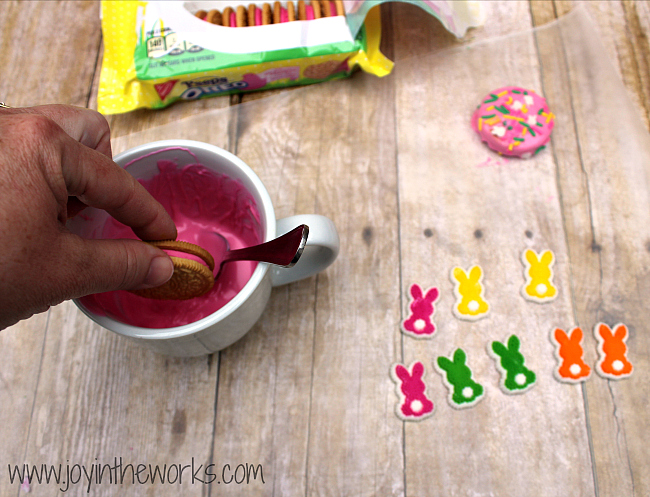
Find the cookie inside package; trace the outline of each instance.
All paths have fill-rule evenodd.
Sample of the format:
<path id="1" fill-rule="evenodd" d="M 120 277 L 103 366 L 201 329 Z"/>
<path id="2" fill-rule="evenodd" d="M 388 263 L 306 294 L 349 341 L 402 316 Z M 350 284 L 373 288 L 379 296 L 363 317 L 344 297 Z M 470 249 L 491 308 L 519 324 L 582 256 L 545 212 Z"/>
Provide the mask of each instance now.
<path id="1" fill-rule="evenodd" d="M 347 77 L 357 68 L 380 77 L 388 75 L 394 64 L 379 51 L 381 31 L 379 4 L 383 0 L 359 1 L 324 0 L 271 2 L 231 0 L 227 1 L 115 1 L 102 0 L 101 7 L 104 53 L 98 98 L 98 110 L 104 114 L 117 114 L 141 108 L 162 108 L 180 100 L 194 100 L 235 93 L 315 83 Z M 461 16 L 455 19 L 456 1 L 425 2 L 432 14 L 439 18 L 445 27 L 461 37 L 466 29 Z"/>

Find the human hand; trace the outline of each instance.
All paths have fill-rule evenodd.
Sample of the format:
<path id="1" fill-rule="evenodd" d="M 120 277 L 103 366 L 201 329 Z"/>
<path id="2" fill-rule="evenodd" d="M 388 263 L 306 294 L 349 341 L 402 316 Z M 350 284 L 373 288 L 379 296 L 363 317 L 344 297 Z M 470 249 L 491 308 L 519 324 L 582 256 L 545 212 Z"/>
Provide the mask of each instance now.
<path id="1" fill-rule="evenodd" d="M 136 240 L 86 240 L 70 232 L 65 226 L 67 219 L 87 206 L 103 209 L 119 221 L 131 227 L 136 235 L 144 240 L 176 239 L 176 229 L 173 221 L 161 205 L 129 174 L 112 161 L 108 123 L 98 112 L 59 104 L 21 109 L 0 109 L 0 238 L 2 245 L 0 263 L 0 330 L 68 299 L 105 291 L 154 287 L 163 284 L 171 277 L 174 268 L 170 259 L 162 250 Z"/>

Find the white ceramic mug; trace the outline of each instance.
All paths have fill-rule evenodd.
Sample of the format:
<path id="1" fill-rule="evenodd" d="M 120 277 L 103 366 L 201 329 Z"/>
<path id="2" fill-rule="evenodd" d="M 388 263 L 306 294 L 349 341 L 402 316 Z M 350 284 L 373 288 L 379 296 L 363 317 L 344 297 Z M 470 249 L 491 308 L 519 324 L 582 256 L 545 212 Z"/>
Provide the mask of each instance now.
<path id="1" fill-rule="evenodd" d="M 167 328 L 145 328 L 126 324 L 110 317 L 92 312 L 76 299 L 75 304 L 91 319 L 111 331 L 134 340 L 144 346 L 160 353 L 176 356 L 196 356 L 208 354 L 225 348 L 239 339 L 250 330 L 260 317 L 269 299 L 272 287 L 282 285 L 308 277 L 327 268 L 337 257 L 339 249 L 339 238 L 333 222 L 324 216 L 312 214 L 291 216 L 277 221 L 269 194 L 258 176 L 241 159 L 222 149 L 209 144 L 187 140 L 164 140 L 136 147 L 118 155 L 113 160 L 122 167 L 130 163 L 128 170 L 136 179 L 149 179 L 158 173 L 157 162 L 162 159 L 173 160 L 180 166 L 197 162 L 212 170 L 240 181 L 256 201 L 260 213 L 264 241 L 268 241 L 289 231 L 303 223 L 309 226 L 309 235 L 305 249 L 298 263 L 291 268 L 283 268 L 259 262 L 250 279 L 236 296 L 220 309 L 202 319 L 186 325 Z M 87 208 L 82 216 L 78 216 L 68 222 L 68 227 L 75 233 L 90 239 L 106 221 L 109 215 L 104 211 Z M 196 158 L 181 149 L 188 149 Z M 144 157 L 159 150 L 163 151 Z"/>

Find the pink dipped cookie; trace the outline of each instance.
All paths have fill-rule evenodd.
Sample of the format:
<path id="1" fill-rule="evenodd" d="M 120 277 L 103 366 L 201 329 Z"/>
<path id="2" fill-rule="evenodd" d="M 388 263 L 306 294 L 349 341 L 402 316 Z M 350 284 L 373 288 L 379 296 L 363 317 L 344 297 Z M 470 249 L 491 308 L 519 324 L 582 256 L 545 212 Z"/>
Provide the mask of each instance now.
<path id="1" fill-rule="evenodd" d="M 549 111 L 545 98 L 533 91 L 513 86 L 509 86 L 495 90 L 484 97 L 482 102 L 473 114 L 470 124 L 480 137 L 490 148 L 503 155 L 520 157 L 527 159 L 544 149 L 549 140 L 554 124 L 555 115 Z"/>

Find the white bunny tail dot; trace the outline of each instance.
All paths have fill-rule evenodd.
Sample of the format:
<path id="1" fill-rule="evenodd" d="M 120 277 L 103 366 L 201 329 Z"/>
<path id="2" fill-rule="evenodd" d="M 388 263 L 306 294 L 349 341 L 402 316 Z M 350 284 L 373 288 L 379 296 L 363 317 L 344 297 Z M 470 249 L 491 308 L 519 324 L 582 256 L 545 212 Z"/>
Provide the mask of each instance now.
<path id="1" fill-rule="evenodd" d="M 422 319 L 418 319 L 414 322 L 414 326 L 416 330 L 421 331 L 425 328 L 426 324 L 426 322 Z"/>
<path id="2" fill-rule="evenodd" d="M 569 368 L 570 373 L 575 376 L 576 376 L 581 372 L 581 368 L 580 365 L 576 364 L 572 364 Z"/>
<path id="3" fill-rule="evenodd" d="M 413 412 L 418 413 L 423 409 L 423 405 L 421 401 L 417 400 L 415 400 L 411 402 L 410 407 Z"/>
<path id="4" fill-rule="evenodd" d="M 612 364 L 612 368 L 616 371 L 621 371 L 624 367 L 624 365 L 622 361 L 620 360 L 615 360 Z"/>
<path id="5" fill-rule="evenodd" d="M 473 300 L 468 303 L 468 309 L 472 312 L 476 312 L 479 308 L 479 304 L 477 301 Z"/>
<path id="6" fill-rule="evenodd" d="M 547 291 L 547 285 L 541 283 L 536 286 L 536 291 L 538 295 L 544 295 Z"/>
<path id="7" fill-rule="evenodd" d="M 472 397 L 474 393 L 473 389 L 469 386 L 464 388 L 463 387 L 462 394 L 463 397 L 468 399 Z"/>
<path id="8" fill-rule="evenodd" d="M 521 386 L 523 386 L 526 382 L 526 376 L 522 373 L 520 373 L 515 376 L 515 383 Z"/>

